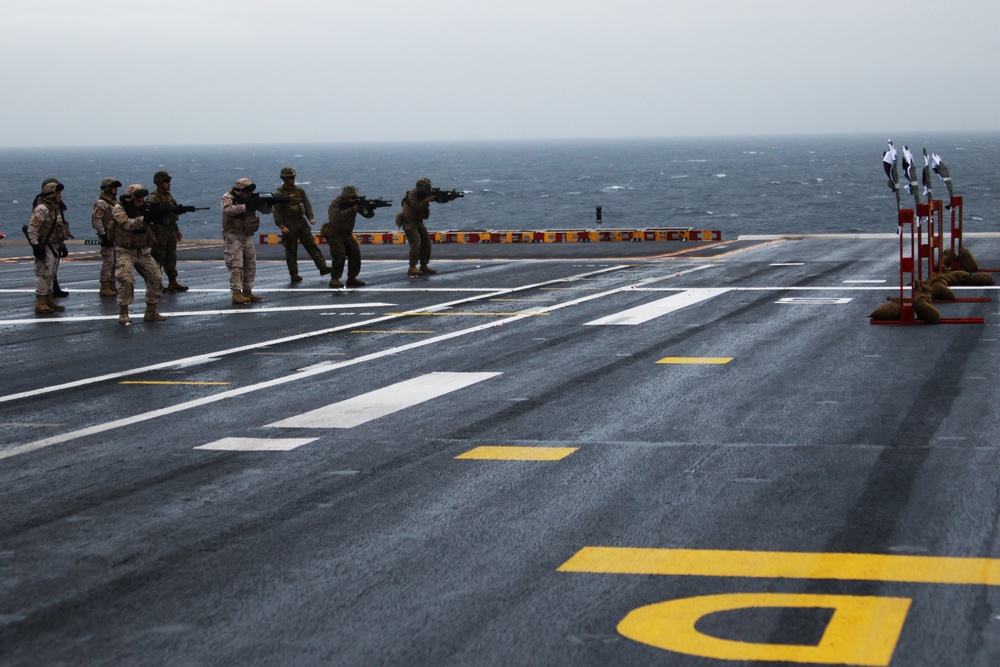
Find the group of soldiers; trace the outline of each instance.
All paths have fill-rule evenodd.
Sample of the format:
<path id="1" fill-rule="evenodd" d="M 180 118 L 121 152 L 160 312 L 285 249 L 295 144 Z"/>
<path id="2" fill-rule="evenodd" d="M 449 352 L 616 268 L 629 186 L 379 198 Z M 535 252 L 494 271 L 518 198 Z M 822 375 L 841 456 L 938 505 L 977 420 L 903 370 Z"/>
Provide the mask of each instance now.
<path id="1" fill-rule="evenodd" d="M 249 178 L 240 178 L 221 198 L 224 253 L 234 305 L 249 305 L 263 299 L 252 291 L 257 271 L 254 235 L 260 229 L 260 214 L 271 215 L 281 232 L 291 282 L 302 282 L 298 269 L 297 246 L 301 243 L 323 277 L 330 274 L 330 288 L 360 287 L 361 253 L 353 233 L 358 213 L 365 218 L 373 218 L 376 208 L 391 205 L 388 201 L 359 196 L 356 186 L 346 185 L 328 208 L 328 220 L 320 230 L 331 252 L 332 266 L 328 265 L 311 232 L 317 220 L 306 192 L 296 184 L 296 170 L 290 166 L 280 170 L 281 186 L 271 194 L 256 193 L 256 186 Z M 190 288 L 177 282 L 177 244 L 183 237 L 178 224 L 179 214 L 202 209 L 178 205 L 171 192 L 171 174 L 160 170 L 153 175 L 155 190 L 151 193 L 140 184 L 128 185 L 120 197 L 121 182 L 110 177 L 101 180 L 99 197 L 94 204 L 92 223 L 101 244 L 100 297 L 117 296 L 120 324 L 131 324 L 129 308 L 134 298 L 135 272 L 144 279 L 146 310 L 142 319 L 151 323 L 167 319 L 156 310 L 163 291 L 184 292 Z M 60 259 L 69 255 L 64 242 L 70 237 L 62 200 L 63 185 L 55 177 L 44 180 L 25 231 L 35 257 L 36 295 L 35 314 L 48 314 L 66 310 L 53 300 L 58 293 L 57 273 Z M 432 201 L 444 203 L 463 196 L 462 192 L 436 190 L 429 179 L 423 177 L 403 197 L 395 222 L 405 233 L 409 246 L 409 278 L 438 273 L 430 267 L 431 241 L 425 225 Z M 167 285 L 163 286 L 161 271 L 167 275 Z M 346 282 L 341 281 L 346 263 Z"/>

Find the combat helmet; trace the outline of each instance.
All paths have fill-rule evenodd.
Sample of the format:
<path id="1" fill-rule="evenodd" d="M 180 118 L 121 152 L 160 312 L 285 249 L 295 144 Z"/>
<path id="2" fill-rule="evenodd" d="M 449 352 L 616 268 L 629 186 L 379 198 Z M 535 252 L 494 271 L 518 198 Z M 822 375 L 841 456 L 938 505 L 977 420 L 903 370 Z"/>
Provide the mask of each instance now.
<path id="1" fill-rule="evenodd" d="M 132 201 L 138 198 L 144 198 L 150 193 L 146 188 L 139 184 L 131 184 L 125 189 L 124 198 L 127 201 Z"/>
<path id="2" fill-rule="evenodd" d="M 165 171 L 157 171 L 153 177 L 153 183 L 157 186 L 164 182 L 170 182 L 172 178 L 170 173 Z"/>
<path id="3" fill-rule="evenodd" d="M 110 178 L 105 178 L 101 181 L 100 186 L 101 191 L 110 193 L 111 190 L 121 187 L 122 183 L 116 179 L 108 177 Z"/>
<path id="4" fill-rule="evenodd" d="M 433 185 L 430 179 L 426 178 L 420 178 L 416 183 L 416 190 L 421 191 L 430 191 Z"/>
<path id="5" fill-rule="evenodd" d="M 281 179 L 292 178 L 296 177 L 296 171 L 293 167 L 287 166 L 281 169 L 280 174 Z"/>
<path id="6" fill-rule="evenodd" d="M 251 193 L 256 189 L 256 185 L 248 178 L 240 178 L 235 183 L 232 189 L 233 192 L 238 194 L 246 192 Z"/>
<path id="7" fill-rule="evenodd" d="M 64 190 L 64 185 L 54 178 L 47 178 L 42 182 L 41 193 L 43 195 L 50 195 Z"/>
<path id="8" fill-rule="evenodd" d="M 348 185 L 343 187 L 341 194 L 342 197 L 358 197 L 358 191 L 356 187 L 352 185 Z"/>

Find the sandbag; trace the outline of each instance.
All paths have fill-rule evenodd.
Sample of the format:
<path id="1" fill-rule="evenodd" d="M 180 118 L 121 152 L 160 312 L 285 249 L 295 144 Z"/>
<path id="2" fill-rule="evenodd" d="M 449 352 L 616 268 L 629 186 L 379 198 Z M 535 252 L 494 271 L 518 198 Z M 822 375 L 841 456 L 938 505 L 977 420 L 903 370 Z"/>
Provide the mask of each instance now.
<path id="1" fill-rule="evenodd" d="M 960 265 L 963 270 L 970 273 L 975 273 L 979 271 L 979 266 L 972 254 L 967 248 L 963 247 L 960 251 L 959 256 Z"/>
<path id="2" fill-rule="evenodd" d="M 912 304 L 915 315 L 922 321 L 933 324 L 940 324 L 940 312 L 933 305 L 930 298 L 924 295 L 914 298 Z"/>

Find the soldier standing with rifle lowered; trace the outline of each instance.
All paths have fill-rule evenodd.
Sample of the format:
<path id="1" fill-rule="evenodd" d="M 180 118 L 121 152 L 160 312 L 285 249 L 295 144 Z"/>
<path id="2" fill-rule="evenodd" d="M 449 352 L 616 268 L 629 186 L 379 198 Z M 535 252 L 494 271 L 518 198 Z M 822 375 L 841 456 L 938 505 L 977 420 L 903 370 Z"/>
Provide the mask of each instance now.
<path id="1" fill-rule="evenodd" d="M 156 241 L 152 251 L 152 255 L 157 264 L 165 271 L 168 279 L 167 292 L 185 292 L 190 288 L 177 282 L 177 245 L 183 237 L 177 223 L 180 214 L 197 210 L 194 206 L 179 206 L 170 192 L 172 176 L 166 171 L 158 171 L 152 176 L 157 189 L 147 197 L 145 203 L 145 218 L 152 226 Z"/>
<path id="2" fill-rule="evenodd" d="M 36 297 L 35 314 L 45 314 L 64 311 L 65 308 L 56 304 L 53 298 L 53 281 L 64 247 L 64 241 L 68 238 L 69 232 L 63 216 L 61 205 L 63 185 L 51 178 L 42 188 L 25 230 L 34 258 L 34 268 L 36 279 Z"/>
<path id="3" fill-rule="evenodd" d="M 249 178 L 239 178 L 233 187 L 221 197 L 225 264 L 230 274 L 230 285 L 232 293 L 232 305 L 245 305 L 263 300 L 260 296 L 253 294 L 252 289 L 256 273 L 256 252 L 252 236 L 259 230 L 260 220 L 257 213 L 270 214 L 272 203 L 253 193 L 256 187 Z"/>
<path id="4" fill-rule="evenodd" d="M 138 271 L 145 283 L 145 295 L 146 309 L 143 319 L 148 322 L 163 321 L 168 319 L 156 311 L 162 292 L 162 281 L 159 268 L 151 254 L 150 246 L 154 237 L 150 225 L 144 220 L 144 201 L 149 191 L 139 184 L 132 184 L 126 188 L 125 193 L 114 206 L 112 212 L 113 220 L 109 235 L 114 243 L 116 263 L 115 270 L 118 284 L 119 324 L 130 325 L 129 308 L 134 296 L 134 271 Z"/>
<path id="5" fill-rule="evenodd" d="M 430 179 L 422 178 L 417 181 L 414 189 L 407 191 L 402 201 L 402 212 L 397 215 L 396 223 L 403 229 L 409 244 L 409 260 L 408 277 L 437 274 L 437 271 L 428 266 L 431 253 L 431 242 L 424 221 L 429 218 L 430 202 L 446 203 L 465 195 L 454 190 L 444 191 L 434 188 Z M 421 266 L 417 268 L 418 261 Z"/>
<path id="6" fill-rule="evenodd" d="M 357 215 L 360 213 L 364 218 L 373 218 L 376 208 L 392 205 L 388 201 L 377 199 L 369 200 L 364 197 L 359 197 L 356 187 L 351 184 L 343 188 L 341 194 L 331 202 L 328 211 L 328 223 L 321 228 L 321 235 L 327 240 L 332 260 L 332 275 L 329 286 L 335 288 L 345 287 L 340 281 L 346 260 L 348 269 L 346 285 L 350 287 L 363 287 L 366 283 L 357 279 L 361 265 L 361 256 L 358 244 L 353 235 Z"/>
<path id="7" fill-rule="evenodd" d="M 273 213 L 276 225 L 281 229 L 287 265 L 292 282 L 301 282 L 303 278 L 298 274 L 297 253 L 297 243 L 301 243 L 318 268 L 322 276 L 332 273 L 315 241 L 310 225 L 315 225 L 315 217 L 309 200 L 304 190 L 295 184 L 296 172 L 293 167 L 284 167 L 281 171 L 282 186 L 274 192 L 275 201 Z"/>
<path id="8" fill-rule="evenodd" d="M 114 221 L 112 211 L 116 203 L 118 188 L 122 185 L 120 181 L 112 178 L 106 178 L 101 181 L 99 198 L 95 201 L 92 219 L 92 225 L 99 238 L 102 263 L 100 274 L 100 289 L 99 293 L 101 297 L 118 295 L 118 291 L 115 285 L 115 260 L 114 245 L 109 235 L 109 229 Z"/>

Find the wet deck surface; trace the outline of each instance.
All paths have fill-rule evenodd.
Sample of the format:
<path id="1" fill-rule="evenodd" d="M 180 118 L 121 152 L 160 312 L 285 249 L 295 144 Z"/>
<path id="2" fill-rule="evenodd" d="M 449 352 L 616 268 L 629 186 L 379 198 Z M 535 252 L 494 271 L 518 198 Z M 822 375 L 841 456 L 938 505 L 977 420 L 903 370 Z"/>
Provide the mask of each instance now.
<path id="1" fill-rule="evenodd" d="M 404 246 L 362 247 L 364 289 L 334 291 L 300 252 L 304 282 L 290 285 L 280 247 L 260 247 L 257 285 L 262 304 L 232 307 L 219 245 L 183 248 L 179 276 L 191 291 L 163 296 L 161 323 L 119 324 L 114 298 L 99 299 L 94 247 L 75 246 L 60 270 L 66 313 L 35 317 L 27 247 L 0 247 L 0 592 L 1 664 L 706 665 L 840 662 L 901 665 L 995 665 L 1000 662 L 999 417 L 1000 316 L 995 286 L 959 289 L 958 295 L 993 300 L 939 305 L 946 317 L 983 317 L 985 324 L 871 326 L 867 314 L 899 289 L 898 244 L 884 237 L 716 242 L 435 246 L 436 276 L 407 279 Z M 982 266 L 1000 265 L 1000 238 L 967 241 Z M 855 645 L 825 645 L 839 627 Z"/>

